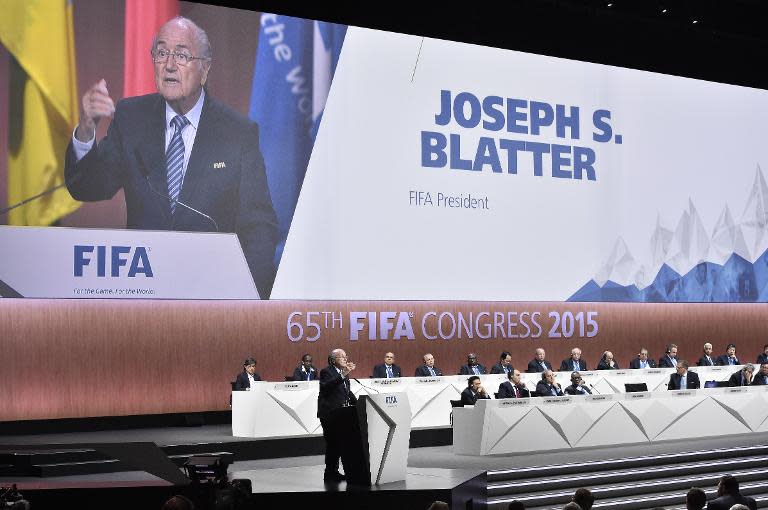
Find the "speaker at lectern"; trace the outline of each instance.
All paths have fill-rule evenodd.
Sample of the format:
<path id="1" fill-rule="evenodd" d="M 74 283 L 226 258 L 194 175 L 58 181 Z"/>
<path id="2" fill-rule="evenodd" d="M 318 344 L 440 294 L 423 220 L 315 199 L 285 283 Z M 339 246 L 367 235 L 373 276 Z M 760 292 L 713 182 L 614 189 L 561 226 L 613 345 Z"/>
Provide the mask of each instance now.
<path id="1" fill-rule="evenodd" d="M 331 419 L 338 420 L 339 425 L 337 429 L 342 436 L 340 443 L 342 447 L 341 456 L 348 485 L 363 485 L 380 484 L 405 480 L 411 427 L 411 410 L 406 393 L 382 393 L 371 395 L 364 395 L 359 398 L 356 406 L 339 408 L 333 411 Z"/>

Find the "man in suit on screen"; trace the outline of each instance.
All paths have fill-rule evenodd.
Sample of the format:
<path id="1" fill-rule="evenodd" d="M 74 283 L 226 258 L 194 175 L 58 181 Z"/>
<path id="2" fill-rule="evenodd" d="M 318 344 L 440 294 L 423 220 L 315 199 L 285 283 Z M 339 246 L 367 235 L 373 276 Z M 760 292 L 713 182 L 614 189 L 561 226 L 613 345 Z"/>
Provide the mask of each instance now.
<path id="1" fill-rule="evenodd" d="M 491 399 L 483 387 L 479 376 L 474 375 L 468 378 L 468 387 L 463 390 L 461 394 L 461 403 L 466 406 L 471 405 L 475 405 L 476 401 L 480 399 Z"/>
<path id="2" fill-rule="evenodd" d="M 649 358 L 649 353 L 646 348 L 642 347 L 639 352 L 636 358 L 631 361 L 629 365 L 629 369 L 636 369 L 657 368 L 656 362 L 652 359 Z"/>
<path id="3" fill-rule="evenodd" d="M 677 358 L 678 345 L 674 344 L 669 344 L 666 348 L 664 356 L 659 359 L 658 366 L 660 368 L 676 368 L 678 363 Z"/>
<path id="4" fill-rule="evenodd" d="M 742 369 L 732 374 L 728 382 L 728 387 L 748 386 L 752 384 L 754 370 L 754 366 L 751 364 L 746 364 Z"/>
<path id="5" fill-rule="evenodd" d="M 256 371 L 256 361 L 253 357 L 249 357 L 244 361 L 243 370 L 236 378 L 234 389 L 236 391 L 247 391 L 251 389 L 252 384 L 262 380 L 260 376 Z"/>
<path id="6" fill-rule="evenodd" d="M 341 457 L 341 435 L 339 425 L 333 418 L 333 411 L 342 407 L 355 405 L 357 400 L 350 387 L 349 375 L 355 368 L 355 364 L 348 360 L 345 351 L 341 349 L 334 349 L 328 356 L 329 366 L 320 371 L 318 402 L 318 411 L 317 415 L 320 420 L 326 445 L 324 481 L 333 483 L 345 480 L 346 476 L 341 474 L 338 470 Z"/>
<path id="7" fill-rule="evenodd" d="M 394 364 L 395 356 L 393 352 L 386 352 L 384 363 L 379 364 L 374 367 L 372 378 L 398 378 L 402 376 L 401 369 L 398 365 Z"/>
<path id="8" fill-rule="evenodd" d="M 424 364 L 416 368 L 415 373 L 415 377 L 431 377 L 442 376 L 443 374 L 439 368 L 435 366 L 435 362 L 433 354 L 428 353 L 423 356 Z"/>
<path id="9" fill-rule="evenodd" d="M 263 159 L 259 146 L 259 127 L 212 98 L 204 88 L 212 62 L 211 48 L 206 33 L 188 18 L 176 17 L 162 26 L 152 44 L 150 51 L 158 93 L 123 99 L 115 106 L 104 80 L 97 82 L 83 95 L 81 119 L 67 151 L 65 173 L 68 190 L 75 200 L 94 201 L 109 199 L 123 188 L 125 194 L 128 228 L 159 230 L 232 232 L 237 234 L 256 287 L 262 299 L 269 297 L 275 277 L 274 259 L 277 233 L 277 222 L 268 188 Z M 95 140 L 96 127 L 100 119 L 113 117 L 106 137 L 97 144 Z"/>
<path id="10" fill-rule="evenodd" d="M 459 371 L 459 375 L 482 375 L 487 374 L 485 366 L 479 363 L 476 353 L 469 353 L 467 359 L 467 364 L 461 366 Z"/>
<path id="11" fill-rule="evenodd" d="M 694 372 L 688 371 L 689 365 L 687 361 L 683 360 L 677 361 L 676 373 L 671 374 L 669 383 L 667 384 L 669 390 L 690 389 L 696 389 L 700 388 L 700 381 L 698 375 Z"/>
<path id="12" fill-rule="evenodd" d="M 731 366 L 740 365 L 741 363 L 736 355 L 736 345 L 732 343 L 727 345 L 726 354 L 719 356 L 716 361 L 716 364 L 720 366 Z"/>
<path id="13" fill-rule="evenodd" d="M 512 356 L 507 350 L 501 353 L 498 363 L 492 366 L 490 374 L 503 374 L 507 375 L 515 369 L 512 365 Z"/>
<path id="14" fill-rule="evenodd" d="M 295 381 L 310 381 L 318 379 L 318 371 L 312 364 L 313 359 L 309 353 L 302 356 L 300 365 L 294 370 L 293 379 Z"/>
<path id="15" fill-rule="evenodd" d="M 511 398 L 526 398 L 530 397 L 530 391 L 526 388 L 521 379 L 521 373 L 515 369 L 507 375 L 509 380 L 501 383 L 499 387 L 498 394 L 498 399 Z"/>
<path id="16" fill-rule="evenodd" d="M 717 360 L 712 356 L 713 348 L 711 343 L 708 342 L 703 345 L 703 353 L 702 357 L 698 360 L 697 365 L 700 366 L 715 366 Z"/>
<path id="17" fill-rule="evenodd" d="M 553 367 L 551 363 L 545 359 L 546 354 L 544 348 L 537 348 L 535 351 L 535 357 L 528 364 L 526 372 L 531 373 L 539 373 L 543 372 L 547 370 L 553 370 Z"/>
<path id="18" fill-rule="evenodd" d="M 575 372 L 582 371 L 586 371 L 588 370 L 586 362 L 581 358 L 582 352 L 580 348 L 577 347 L 572 349 L 570 357 L 566 359 L 561 362 L 560 371 Z"/>
<path id="19" fill-rule="evenodd" d="M 754 376 L 752 381 L 752 385 L 768 385 L 768 362 L 764 362 L 766 363 L 761 364 L 760 369 Z"/>

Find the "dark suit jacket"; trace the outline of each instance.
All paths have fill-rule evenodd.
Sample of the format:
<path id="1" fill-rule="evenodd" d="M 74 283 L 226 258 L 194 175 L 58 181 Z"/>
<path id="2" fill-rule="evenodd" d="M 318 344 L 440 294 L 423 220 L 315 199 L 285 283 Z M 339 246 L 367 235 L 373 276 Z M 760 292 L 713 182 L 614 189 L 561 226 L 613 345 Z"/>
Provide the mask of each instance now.
<path id="1" fill-rule="evenodd" d="M 526 372 L 531 373 L 543 372 L 544 370 L 536 359 L 532 359 L 534 360 L 529 361 Z M 548 360 L 544 360 L 544 365 L 545 363 L 548 370 L 554 370 L 553 366 Z"/>
<path id="2" fill-rule="evenodd" d="M 697 366 L 714 366 L 718 363 L 716 363 L 716 358 L 710 356 L 710 360 L 709 362 L 704 354 L 697 362 Z"/>
<path id="3" fill-rule="evenodd" d="M 320 370 L 318 402 L 318 409 L 317 416 L 321 419 L 328 419 L 332 411 L 343 406 L 347 402 L 354 406 L 357 401 L 355 395 L 351 392 L 349 378 L 343 378 L 334 366 L 329 366 Z"/>
<path id="4" fill-rule="evenodd" d="M 675 364 L 671 361 L 669 355 L 666 355 L 659 359 L 658 366 L 660 368 L 675 368 Z M 677 360 L 677 357 L 673 359 Z"/>
<path id="5" fill-rule="evenodd" d="M 571 372 L 575 371 L 573 359 L 569 358 L 562 361 L 560 367 L 560 371 L 567 372 Z M 588 370 L 586 361 L 582 359 L 579 360 L 580 366 L 579 371 L 586 371 Z"/>
<path id="6" fill-rule="evenodd" d="M 571 395 L 591 394 L 591 390 L 586 386 L 585 385 L 575 386 L 573 384 L 568 386 L 565 389 L 565 393 Z M 578 389 L 582 387 L 585 391 L 585 393 L 583 393 Z"/>
<path id="7" fill-rule="evenodd" d="M 731 387 L 746 386 L 752 384 L 751 381 L 745 384 L 742 380 L 743 370 L 738 370 L 737 372 L 731 375 L 728 382 L 728 386 Z"/>
<path id="8" fill-rule="evenodd" d="M 766 353 L 762 353 L 757 357 L 756 362 L 756 364 L 760 365 L 764 363 L 768 363 L 768 355 L 764 354 Z"/>
<path id="9" fill-rule="evenodd" d="M 640 367 L 640 359 L 636 357 L 630 362 L 629 367 L 631 369 L 639 369 Z M 647 358 L 648 368 L 657 368 L 657 364 L 656 363 L 653 359 Z"/>
<path id="10" fill-rule="evenodd" d="M 277 221 L 268 189 L 263 159 L 259 147 L 258 126 L 213 99 L 210 94 L 206 94 L 194 143 L 179 197 L 180 201 L 214 218 L 221 232 L 233 232 L 237 234 L 256 286 L 262 298 L 269 298 L 275 276 L 274 258 L 277 239 Z M 65 173 L 70 194 L 79 201 L 97 201 L 111 198 L 120 189 L 124 189 L 127 212 L 127 227 L 135 229 L 188 231 L 215 231 L 215 227 L 205 218 L 178 205 L 171 215 L 170 201 L 154 193 L 148 184 L 146 176 L 156 191 L 167 195 L 167 172 L 165 158 L 165 101 L 158 93 L 144 96 L 127 98 L 117 102 L 116 110 L 106 136 L 77 163 L 72 142 L 67 151 Z"/>
<path id="11" fill-rule="evenodd" d="M 387 376 L 386 368 L 384 363 L 374 366 L 372 378 L 386 378 Z M 397 378 L 401 377 L 401 370 L 399 366 L 393 363 L 392 367 L 393 377 Z"/>
<path id="12" fill-rule="evenodd" d="M 307 375 L 302 364 L 294 370 L 293 377 L 293 381 L 307 381 Z M 316 368 L 312 366 L 310 369 L 310 380 L 318 380 L 318 372 Z"/>
<path id="13" fill-rule="evenodd" d="M 768 377 L 764 377 L 758 370 L 753 376 L 752 383 L 750 384 L 755 385 L 764 385 L 768 384 L 768 380 L 767 382 Z"/>
<path id="14" fill-rule="evenodd" d="M 417 367 L 415 371 L 415 376 L 420 377 L 431 377 L 428 367 L 426 365 L 422 365 Z M 433 369 L 435 372 L 436 376 L 442 376 L 443 374 L 439 368 L 435 366 Z"/>
<path id="15" fill-rule="evenodd" d="M 730 358 L 726 355 L 720 355 L 722 356 L 718 356 L 716 361 L 716 365 L 721 366 L 727 366 L 729 365 L 728 358 Z M 737 357 L 734 357 L 734 365 L 739 365 L 741 364 Z"/>
<path id="16" fill-rule="evenodd" d="M 461 396 L 461 401 L 463 405 L 475 405 L 476 400 L 481 399 L 488 399 L 491 397 L 487 395 L 483 396 L 480 394 L 474 394 L 468 386 L 462 391 Z"/>
<path id="17" fill-rule="evenodd" d="M 596 368 L 598 370 L 616 370 L 620 369 L 620 367 L 618 363 L 614 358 L 614 366 L 612 367 L 607 364 L 608 363 L 603 360 L 601 360 L 598 364 Z"/>
<path id="18" fill-rule="evenodd" d="M 564 394 L 561 389 L 560 389 L 555 385 L 551 386 L 544 381 L 538 381 L 536 388 L 536 396 L 546 397 L 553 396 L 551 389 L 555 389 L 557 396 L 563 396 Z"/>
<path id="19" fill-rule="evenodd" d="M 706 508 L 708 510 L 729 510 L 734 504 L 743 504 L 752 510 L 756 510 L 757 507 L 755 499 L 738 494 L 737 496 L 727 495 L 721 496 L 709 502 Z"/>
<path id="20" fill-rule="evenodd" d="M 466 364 L 461 366 L 459 373 L 459 375 L 476 375 L 475 373 L 470 366 Z M 478 363 L 476 366 L 479 368 L 480 374 L 487 374 L 486 368 L 481 364 Z"/>
<path id="21" fill-rule="evenodd" d="M 687 380 L 686 388 L 682 389 L 696 389 L 700 388 L 700 381 L 698 375 L 694 372 L 688 370 L 686 374 Z M 680 383 L 681 375 L 675 372 L 676 373 L 671 374 L 669 383 L 668 384 L 668 390 L 674 390 L 680 389 Z"/>
<path id="22" fill-rule="evenodd" d="M 493 365 L 490 373 L 493 374 L 504 374 L 506 373 L 501 363 L 495 363 L 497 364 Z M 513 371 L 514 369 L 511 363 L 508 367 L 509 372 Z"/>
<path id="23" fill-rule="evenodd" d="M 237 375 L 234 390 L 237 391 L 242 391 L 246 390 L 250 388 L 250 380 L 248 376 L 247 372 L 244 371 Z M 253 378 L 257 381 L 262 381 L 258 373 L 254 373 Z"/>
<path id="24" fill-rule="evenodd" d="M 522 386 L 517 387 L 520 394 L 519 397 L 516 397 L 512 383 L 509 381 L 505 381 L 500 384 L 498 392 L 498 399 L 511 398 L 526 398 L 530 397 L 530 391 L 526 388 Z"/>

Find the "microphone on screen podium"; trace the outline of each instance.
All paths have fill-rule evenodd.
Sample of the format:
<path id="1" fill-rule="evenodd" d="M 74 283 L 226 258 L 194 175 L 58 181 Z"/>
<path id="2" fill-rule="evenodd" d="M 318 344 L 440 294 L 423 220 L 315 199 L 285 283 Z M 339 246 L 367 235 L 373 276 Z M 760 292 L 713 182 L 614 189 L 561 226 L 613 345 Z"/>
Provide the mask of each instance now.
<path id="1" fill-rule="evenodd" d="M 175 199 L 164 193 L 157 190 L 152 184 L 150 179 L 148 170 L 137 148 L 135 151 L 135 156 L 139 165 L 139 169 L 149 188 L 153 193 L 172 202 L 178 206 L 181 206 L 188 210 L 193 212 L 202 217 L 206 218 L 214 227 L 216 232 L 220 232 L 218 224 L 211 216 L 196 209 L 177 199 Z"/>
<path id="2" fill-rule="evenodd" d="M 353 380 L 359 384 L 360 386 L 369 391 L 376 393 L 380 393 L 380 391 L 370 387 L 363 384 L 362 384 L 360 380 L 356 378 L 352 378 L 352 380 Z"/>
<path id="3" fill-rule="evenodd" d="M 600 395 L 601 393 L 595 388 L 593 384 L 590 383 L 589 386 L 596 394 Z"/>
<path id="4" fill-rule="evenodd" d="M 13 204 L 2 209 L 0 209 L 0 217 L 19 207 L 35 201 L 48 195 L 60 189 L 68 186 L 78 181 L 82 178 L 83 174 L 79 172 L 74 178 L 67 180 L 66 177 L 62 183 L 47 189 L 35 195 Z"/>

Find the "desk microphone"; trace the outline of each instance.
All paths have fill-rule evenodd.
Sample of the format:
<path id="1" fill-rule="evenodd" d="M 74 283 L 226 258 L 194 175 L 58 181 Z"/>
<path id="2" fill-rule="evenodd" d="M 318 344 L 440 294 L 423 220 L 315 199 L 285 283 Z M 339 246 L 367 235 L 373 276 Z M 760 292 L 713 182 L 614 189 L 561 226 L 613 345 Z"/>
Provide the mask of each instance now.
<path id="1" fill-rule="evenodd" d="M 153 186 L 149 177 L 149 173 L 137 148 L 134 153 L 139 164 L 139 169 L 147 184 L 151 191 L 157 195 L 189 210 L 205 218 L 211 222 L 215 228 L 216 232 L 220 232 L 217 222 L 210 216 L 192 207 L 177 199 L 172 198 L 168 195 L 157 190 Z"/>
<path id="2" fill-rule="evenodd" d="M 600 395 L 601 393 L 595 388 L 593 384 L 589 384 L 589 386 L 596 394 Z"/>
<path id="3" fill-rule="evenodd" d="M 366 390 L 374 392 L 378 394 L 380 391 L 373 388 L 371 388 L 361 383 L 359 379 L 355 378 L 351 378 L 355 381 Z"/>
<path id="4" fill-rule="evenodd" d="M 66 187 L 78 181 L 83 177 L 84 173 L 80 172 L 75 175 L 72 179 L 68 179 L 64 178 L 64 182 L 60 184 L 47 189 L 31 197 L 29 197 L 19 202 L 13 204 L 0 210 L 0 217 L 17 208 L 46 196 L 62 188 Z"/>

